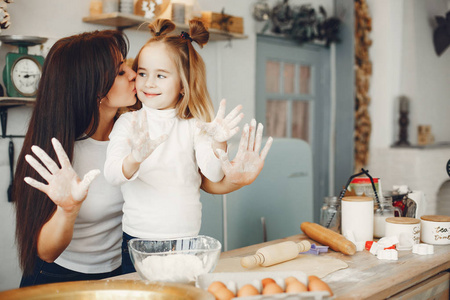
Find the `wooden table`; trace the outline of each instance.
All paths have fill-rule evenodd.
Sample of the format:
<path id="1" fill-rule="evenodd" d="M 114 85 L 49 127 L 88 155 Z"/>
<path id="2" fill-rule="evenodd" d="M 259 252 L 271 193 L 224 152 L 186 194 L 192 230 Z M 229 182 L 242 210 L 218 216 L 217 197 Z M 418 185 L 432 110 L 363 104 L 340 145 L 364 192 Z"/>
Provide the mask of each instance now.
<path id="1" fill-rule="evenodd" d="M 365 250 L 352 256 L 348 256 L 331 250 L 325 254 L 320 254 L 340 259 L 348 263 L 348 268 L 331 273 L 322 279 L 329 284 L 337 299 L 382 299 L 393 296 L 393 299 L 404 297 L 418 296 L 418 299 L 425 299 L 432 295 L 437 299 L 449 299 L 449 293 L 450 245 L 434 245 L 434 255 L 422 255 L 414 254 L 410 251 L 398 251 L 399 259 L 396 261 L 380 260 L 369 252 Z M 221 254 L 221 258 L 239 257 L 253 254 L 261 247 L 285 241 L 299 241 L 307 239 L 312 243 L 319 244 L 301 234 L 286 238 L 228 251 Z M 138 275 L 134 273 L 115 277 L 119 279 L 139 279 Z"/>

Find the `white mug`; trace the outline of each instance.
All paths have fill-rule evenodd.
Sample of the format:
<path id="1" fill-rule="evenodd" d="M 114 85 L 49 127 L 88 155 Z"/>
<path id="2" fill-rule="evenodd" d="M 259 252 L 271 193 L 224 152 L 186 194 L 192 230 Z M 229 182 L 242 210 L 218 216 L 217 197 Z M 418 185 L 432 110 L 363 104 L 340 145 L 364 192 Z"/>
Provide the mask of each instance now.
<path id="1" fill-rule="evenodd" d="M 341 231 L 344 236 L 353 236 L 356 242 L 373 241 L 374 211 L 373 197 L 354 196 L 342 198 L 341 205 Z"/>
<path id="2" fill-rule="evenodd" d="M 420 229 L 421 227 L 420 220 L 418 219 L 406 217 L 390 217 L 385 220 L 385 226 L 386 237 L 391 237 L 396 236 L 399 242 L 396 246 L 397 250 L 411 250 L 414 244 L 420 244 Z"/>

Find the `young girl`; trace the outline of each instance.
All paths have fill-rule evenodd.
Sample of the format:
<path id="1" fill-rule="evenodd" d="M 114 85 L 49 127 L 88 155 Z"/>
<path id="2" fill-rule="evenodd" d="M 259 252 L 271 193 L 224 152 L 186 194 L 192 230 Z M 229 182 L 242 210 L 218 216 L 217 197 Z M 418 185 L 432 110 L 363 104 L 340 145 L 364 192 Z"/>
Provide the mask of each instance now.
<path id="1" fill-rule="evenodd" d="M 224 178 L 220 159 L 215 154 L 214 149 L 225 150 L 227 140 L 238 132 L 237 124 L 242 120 L 244 114 L 238 114 L 242 107 L 238 106 L 225 118 L 225 101 L 222 101 L 216 118 L 211 122 L 213 109 L 206 85 L 206 72 L 204 62 L 192 45 L 195 41 L 202 47 L 209 40 L 209 33 L 200 21 L 190 21 L 190 34 L 184 32 L 180 35 L 168 35 L 176 26 L 169 20 L 158 20 L 149 26 L 154 37 L 145 44 L 136 58 L 134 67 L 137 72 L 136 84 L 137 96 L 144 106 L 139 112 L 127 113 L 121 116 L 111 132 L 104 172 L 108 181 L 113 184 L 122 184 L 122 192 L 125 199 L 123 225 L 124 235 L 122 265 L 124 273 L 134 271 L 127 250 L 127 241 L 133 237 L 150 238 L 172 238 L 198 235 L 201 223 L 201 209 L 200 196 L 201 174 L 213 182 L 217 182 Z"/>

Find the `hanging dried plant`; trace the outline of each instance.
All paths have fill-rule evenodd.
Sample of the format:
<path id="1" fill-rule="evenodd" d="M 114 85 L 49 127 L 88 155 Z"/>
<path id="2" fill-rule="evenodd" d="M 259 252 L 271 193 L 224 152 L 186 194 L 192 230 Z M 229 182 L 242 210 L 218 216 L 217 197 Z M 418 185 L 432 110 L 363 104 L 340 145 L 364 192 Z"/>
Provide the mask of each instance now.
<path id="1" fill-rule="evenodd" d="M 319 13 L 309 4 L 297 6 L 292 6 L 285 0 L 276 4 L 271 10 L 267 11 L 268 4 L 264 1 L 260 0 L 254 7 L 253 17 L 258 21 L 264 20 L 260 15 L 269 16 L 268 20 L 262 32 L 266 32 L 270 27 L 273 33 L 282 34 L 300 43 L 319 41 L 325 42 L 327 46 L 335 42 L 339 42 L 339 34 L 340 20 L 334 17 L 328 18 L 325 10 L 321 5 L 319 8 Z"/>

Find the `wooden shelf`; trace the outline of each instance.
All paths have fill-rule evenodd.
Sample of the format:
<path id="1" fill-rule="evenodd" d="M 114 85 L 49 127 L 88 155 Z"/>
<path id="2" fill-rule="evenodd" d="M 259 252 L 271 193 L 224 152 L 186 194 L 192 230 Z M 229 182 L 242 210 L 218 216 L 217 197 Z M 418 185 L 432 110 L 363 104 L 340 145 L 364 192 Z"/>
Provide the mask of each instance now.
<path id="1" fill-rule="evenodd" d="M 140 16 L 131 14 L 127 14 L 118 12 L 103 14 L 92 16 L 85 17 L 81 20 L 86 23 L 115 27 L 121 30 L 129 28 L 134 28 L 138 30 L 148 30 L 146 25 L 153 20 Z M 228 32 L 223 31 L 212 28 L 209 29 L 210 35 L 210 41 L 220 41 L 234 39 L 244 39 L 248 37 L 246 35 Z M 189 28 L 187 24 L 176 23 L 176 28 L 175 32 L 187 31 Z"/>
<path id="2" fill-rule="evenodd" d="M 15 97 L 0 97 L 0 107 L 10 107 L 17 106 L 30 105 L 34 105 L 35 101 L 35 98 Z"/>

